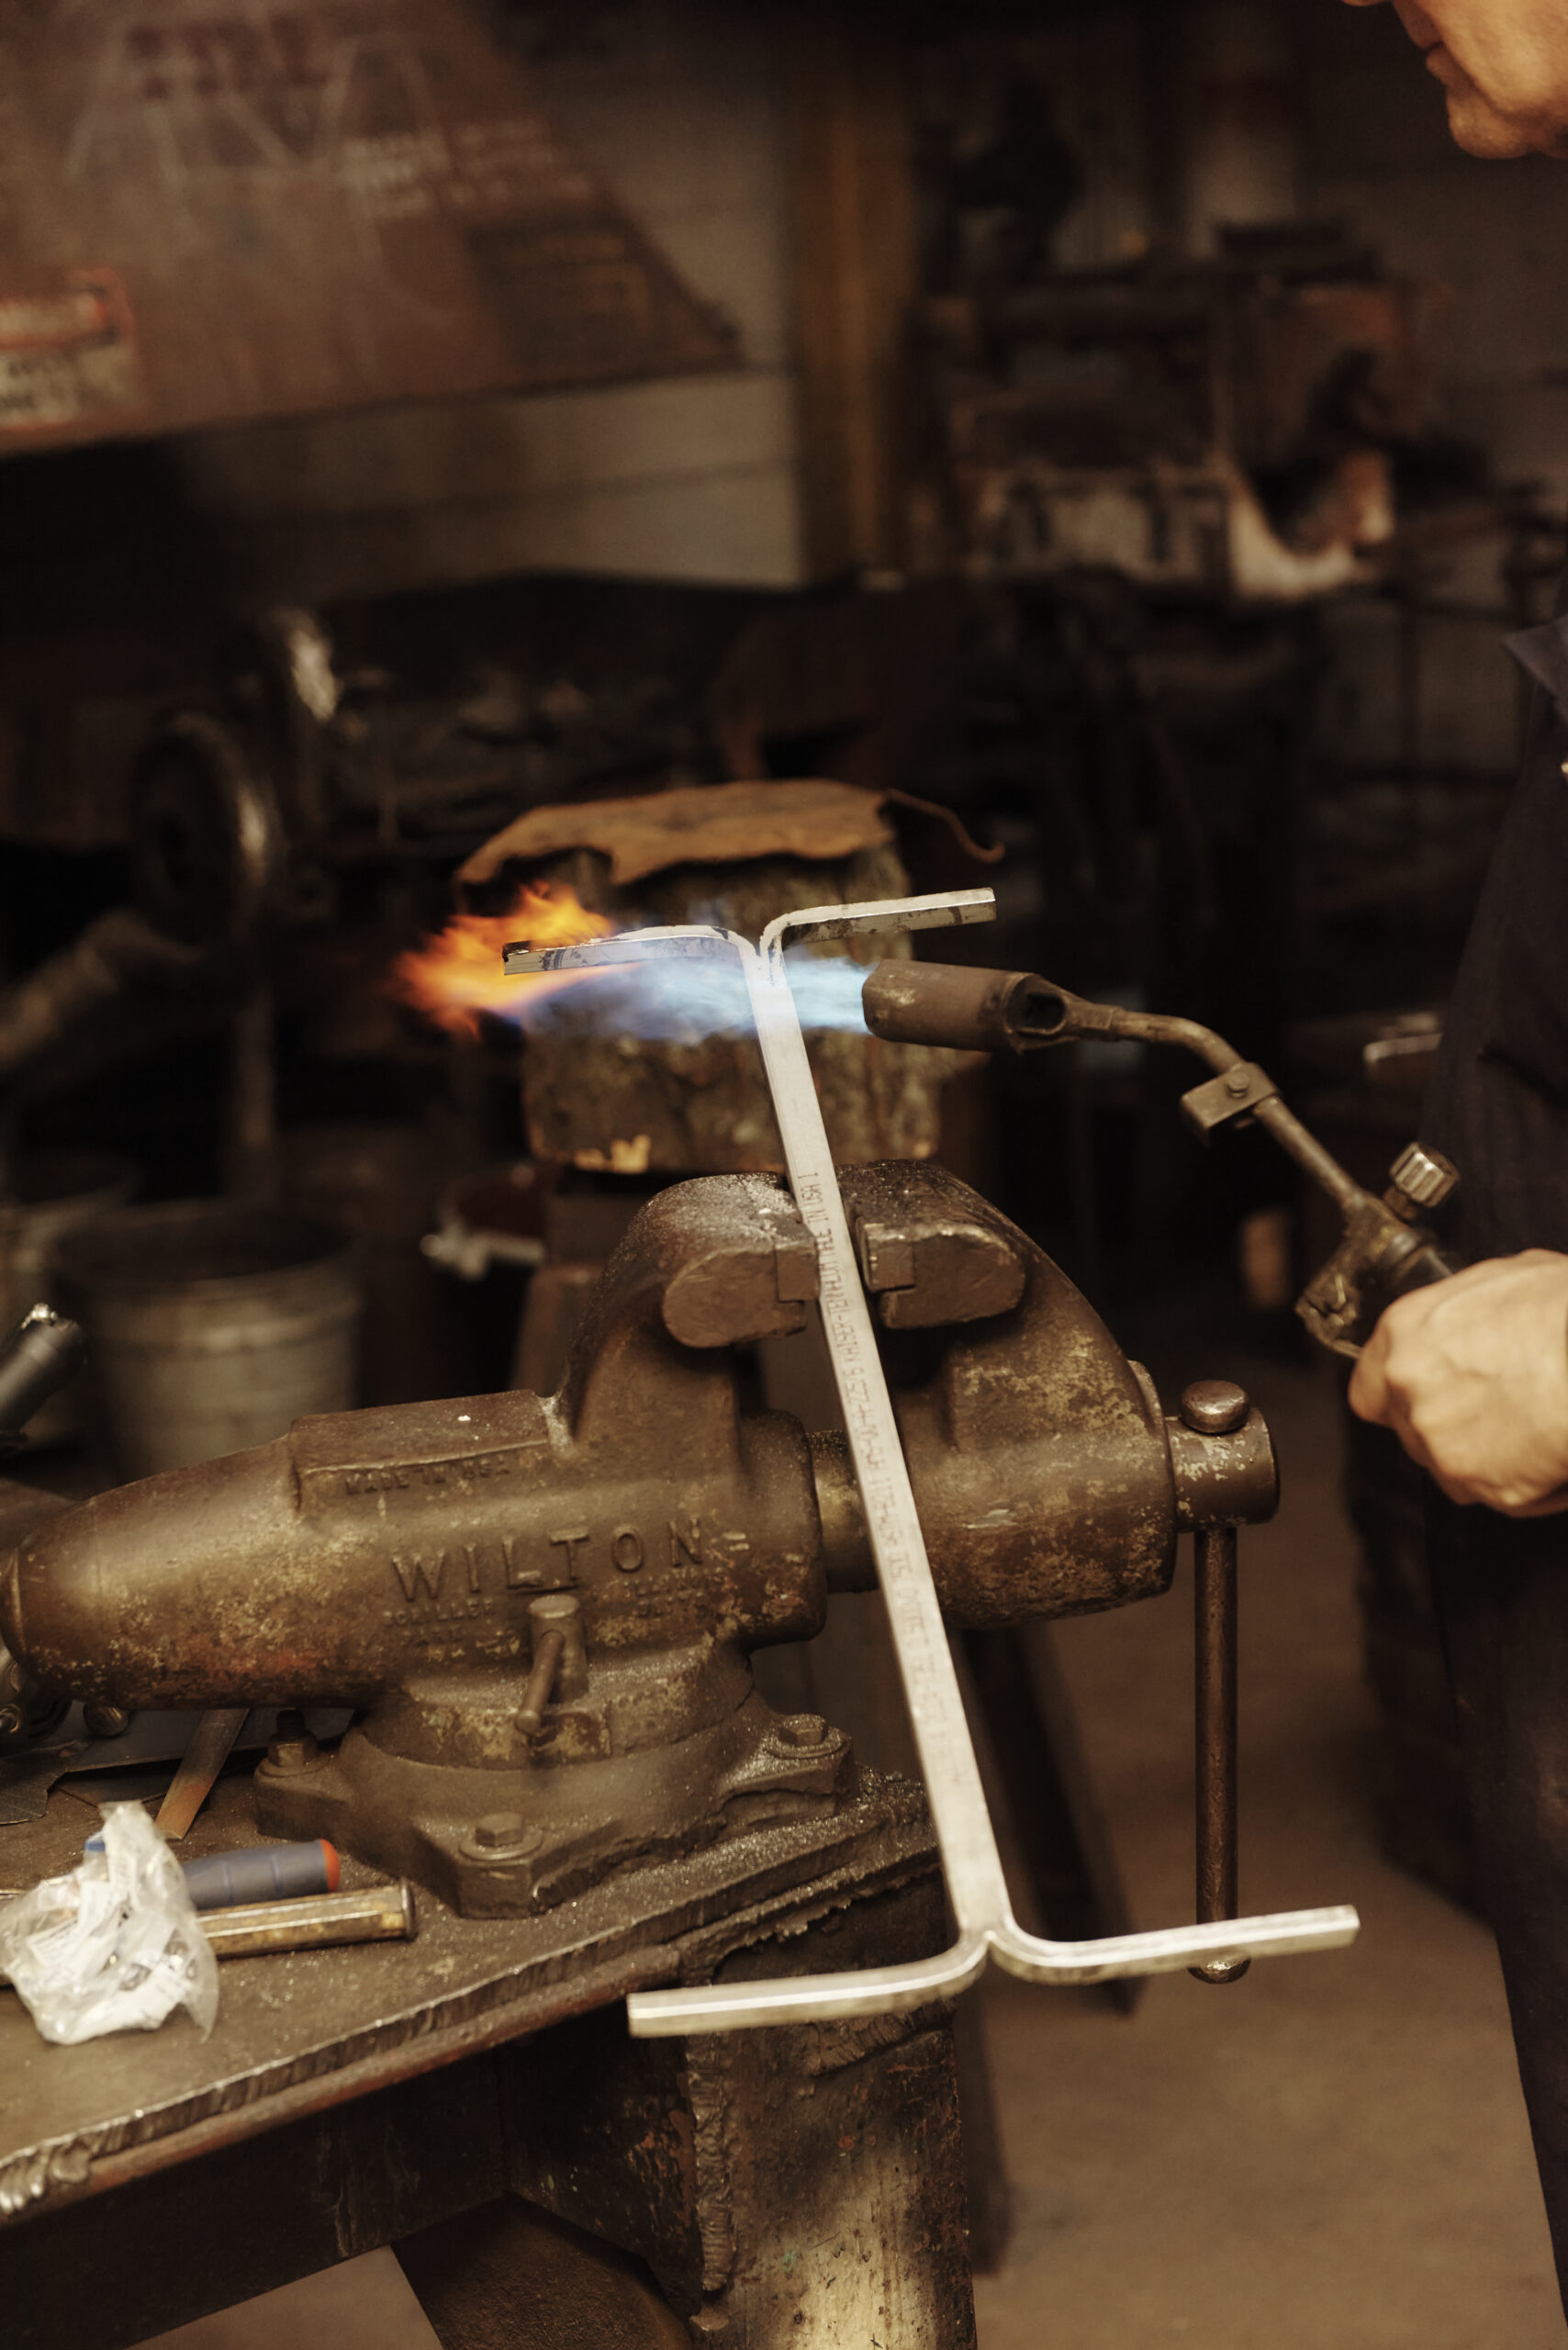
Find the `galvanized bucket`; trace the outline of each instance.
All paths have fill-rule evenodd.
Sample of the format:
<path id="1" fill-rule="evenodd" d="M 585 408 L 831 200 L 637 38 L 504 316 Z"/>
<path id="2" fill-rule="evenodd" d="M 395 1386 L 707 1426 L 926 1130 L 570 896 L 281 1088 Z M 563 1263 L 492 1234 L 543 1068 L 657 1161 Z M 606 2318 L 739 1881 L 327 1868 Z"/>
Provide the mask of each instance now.
<path id="1" fill-rule="evenodd" d="M 93 1379 L 116 1464 L 128 1479 L 216 1457 L 276 1438 L 297 1416 L 352 1408 L 355 1400 L 357 1337 L 362 1304 L 347 1237 L 328 1226 L 265 1208 L 222 1202 L 182 1202 L 125 1210 L 100 1219 L 59 1252 L 62 1280 L 86 1324 Z"/>

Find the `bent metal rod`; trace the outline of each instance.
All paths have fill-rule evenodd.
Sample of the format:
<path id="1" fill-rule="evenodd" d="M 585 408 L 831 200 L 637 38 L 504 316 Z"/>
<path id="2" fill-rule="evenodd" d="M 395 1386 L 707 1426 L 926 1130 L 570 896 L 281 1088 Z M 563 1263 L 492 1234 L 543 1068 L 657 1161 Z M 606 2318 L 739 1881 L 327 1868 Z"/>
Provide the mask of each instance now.
<path id="1" fill-rule="evenodd" d="M 776 918 L 755 945 L 738 934 L 699 925 L 653 929 L 553 950 L 506 949 L 508 973 L 583 968 L 664 957 L 738 956 L 752 1008 L 794 1198 L 818 1249 L 823 1321 L 941 1856 L 957 1938 L 947 1951 L 917 1962 L 786 1980 L 702 1986 L 635 1993 L 627 1999 L 633 2035 L 665 2036 L 911 2010 L 969 1987 L 992 1960 L 1025 1980 L 1061 1986 L 1170 1972 L 1212 1962 L 1343 1948 L 1354 1939 L 1361 1922 L 1353 1907 L 1331 1907 L 1076 1941 L 1055 1941 L 1026 1933 L 1014 1919 L 926 1554 L 922 1530 L 785 962 L 786 946 L 865 934 L 964 924 L 994 919 L 994 893 L 984 888 L 871 903 L 811 908 Z"/>

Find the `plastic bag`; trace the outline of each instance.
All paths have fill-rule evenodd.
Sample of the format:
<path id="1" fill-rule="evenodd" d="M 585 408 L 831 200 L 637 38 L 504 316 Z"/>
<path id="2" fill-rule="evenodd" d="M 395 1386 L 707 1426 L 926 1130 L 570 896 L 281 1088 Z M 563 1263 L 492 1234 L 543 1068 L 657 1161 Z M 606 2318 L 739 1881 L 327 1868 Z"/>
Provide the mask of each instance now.
<path id="1" fill-rule="evenodd" d="M 140 1805 L 125 1803 L 105 1810 L 102 1852 L 91 1853 L 69 1874 L 50 1878 L 0 1908 L 0 1966 L 5 1969 L 45 2040 L 68 2045 L 122 2030 L 154 2030 L 178 2007 L 186 2006 L 204 2038 L 211 2031 L 218 2001 L 218 1967 L 174 1857 Z"/>

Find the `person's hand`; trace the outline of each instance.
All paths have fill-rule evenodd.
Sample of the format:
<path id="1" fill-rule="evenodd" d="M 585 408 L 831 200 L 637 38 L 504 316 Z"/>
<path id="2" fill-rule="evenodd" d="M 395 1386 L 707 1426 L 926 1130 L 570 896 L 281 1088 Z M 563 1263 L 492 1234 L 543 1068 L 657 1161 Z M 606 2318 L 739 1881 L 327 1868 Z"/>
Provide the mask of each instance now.
<path id="1" fill-rule="evenodd" d="M 1407 1451 L 1456 1503 L 1481 1503 L 1513 1517 L 1529 1517 L 1568 1509 L 1568 1255 L 1536 1249 L 1483 1262 L 1397 1301 L 1382 1316 L 1360 1357 L 1349 1392 L 1350 1406 L 1363 1419 L 1392 1427 Z"/>

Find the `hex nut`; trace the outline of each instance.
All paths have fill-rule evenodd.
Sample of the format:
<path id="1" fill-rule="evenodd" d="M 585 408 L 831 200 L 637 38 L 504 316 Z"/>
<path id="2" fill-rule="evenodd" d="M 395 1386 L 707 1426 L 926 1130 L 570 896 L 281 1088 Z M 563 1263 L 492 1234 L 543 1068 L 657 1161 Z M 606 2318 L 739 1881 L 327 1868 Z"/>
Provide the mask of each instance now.
<path id="1" fill-rule="evenodd" d="M 295 1774 L 312 1768 L 319 1758 L 319 1742 L 308 1728 L 300 1712 L 291 1709 L 279 1713 L 274 1737 L 268 1747 L 267 1761 L 272 1769 L 282 1774 Z"/>
<path id="2" fill-rule="evenodd" d="M 514 1811 L 500 1811 L 481 1817 L 475 1822 L 465 1841 L 465 1849 L 476 1856 L 524 1857 L 538 1850 L 543 1841 L 543 1831 Z"/>

